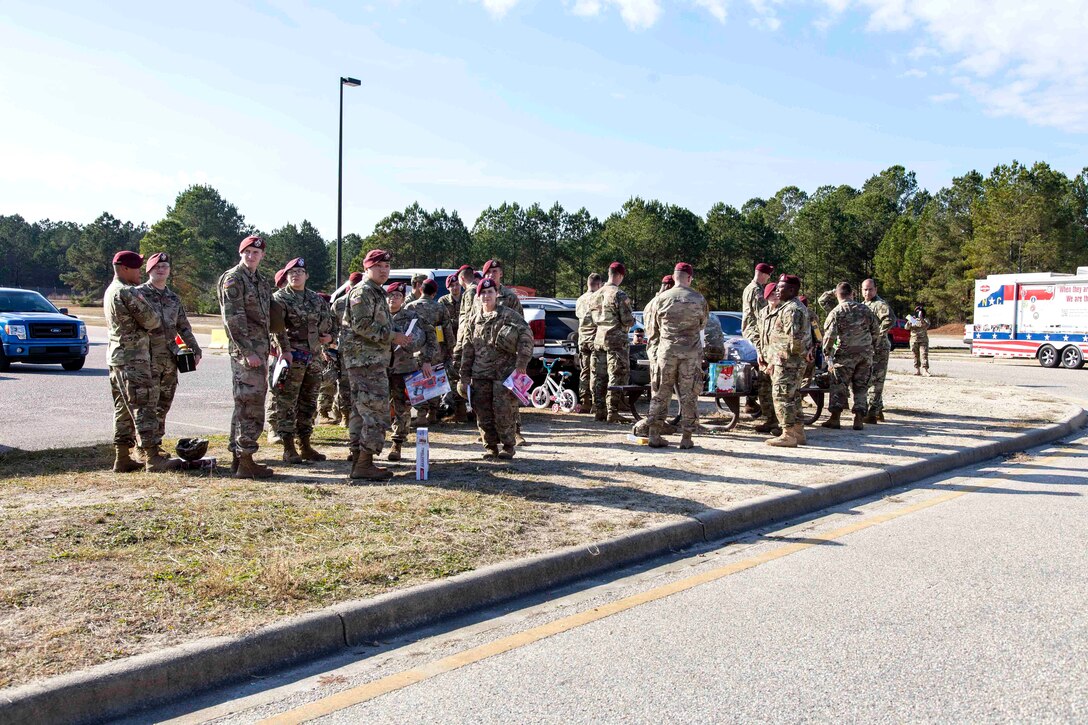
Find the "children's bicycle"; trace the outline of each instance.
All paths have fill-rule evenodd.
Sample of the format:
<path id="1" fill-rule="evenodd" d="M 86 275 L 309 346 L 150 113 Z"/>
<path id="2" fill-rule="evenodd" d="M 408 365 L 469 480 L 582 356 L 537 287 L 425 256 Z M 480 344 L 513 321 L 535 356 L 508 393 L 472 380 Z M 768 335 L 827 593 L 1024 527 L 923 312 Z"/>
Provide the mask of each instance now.
<path id="1" fill-rule="evenodd" d="M 573 390 L 564 387 L 563 383 L 572 373 L 563 371 L 554 374 L 553 369 L 559 358 L 540 358 L 547 373 L 544 382 L 531 391 L 530 400 L 533 406 L 538 409 L 543 409 L 551 405 L 554 411 L 573 412 L 577 406 L 577 398 Z M 558 380 L 552 375 L 558 375 Z"/>

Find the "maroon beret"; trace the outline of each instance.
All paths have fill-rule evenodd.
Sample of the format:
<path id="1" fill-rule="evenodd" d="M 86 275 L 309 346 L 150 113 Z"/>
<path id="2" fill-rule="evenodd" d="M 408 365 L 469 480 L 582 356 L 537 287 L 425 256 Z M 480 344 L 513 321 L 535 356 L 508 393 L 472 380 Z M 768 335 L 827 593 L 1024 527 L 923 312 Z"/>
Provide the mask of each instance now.
<path id="1" fill-rule="evenodd" d="M 379 249 L 375 249 L 368 252 L 364 258 L 363 265 L 365 270 L 379 263 L 391 261 L 391 255 L 386 251 Z"/>
<path id="2" fill-rule="evenodd" d="M 256 235 L 250 235 L 243 239 L 239 245 L 238 252 L 240 253 L 250 246 L 259 249 L 266 250 L 266 244 L 264 239 Z"/>
<path id="3" fill-rule="evenodd" d="M 666 275 L 662 277 L 661 282 L 662 285 L 666 285 L 673 286 L 675 282 L 673 275 L 669 274 L 671 275 Z"/>
<path id="4" fill-rule="evenodd" d="M 143 263 L 143 257 L 137 253 L 132 251 L 123 251 L 115 253 L 112 264 L 122 266 L 134 269 L 138 269 Z"/>
<path id="5" fill-rule="evenodd" d="M 773 274 L 775 270 L 773 266 L 769 264 L 762 262 L 755 265 L 755 271 L 760 273 Z"/>
<path id="6" fill-rule="evenodd" d="M 398 293 L 403 296 L 405 293 L 405 286 L 403 282 L 394 282 L 385 286 L 385 291 L 387 295 Z"/>
<path id="7" fill-rule="evenodd" d="M 425 294 L 433 294 L 437 292 L 437 283 L 432 279 L 428 279 L 422 282 L 421 291 Z"/>
<path id="8" fill-rule="evenodd" d="M 609 272 L 615 272 L 621 275 L 626 276 L 627 272 L 625 265 L 621 262 L 616 261 L 609 265 Z"/>
<path id="9" fill-rule="evenodd" d="M 689 275 L 693 275 L 693 268 L 691 264 L 684 262 L 678 262 L 674 268 L 674 272 L 683 272 Z"/>
<path id="10" fill-rule="evenodd" d="M 800 288 L 801 284 L 800 278 L 794 275 L 782 274 L 778 281 L 781 283 L 799 288 Z"/>
<path id="11" fill-rule="evenodd" d="M 349 274 L 348 280 L 351 285 L 357 284 L 362 281 L 363 277 L 362 273 L 358 272 L 353 272 Z"/>
<path id="12" fill-rule="evenodd" d="M 459 283 L 458 279 L 457 274 L 452 274 L 447 277 L 445 282 L 447 289 L 454 285 L 454 283 Z"/>
<path id="13" fill-rule="evenodd" d="M 170 263 L 170 258 L 168 254 L 164 252 L 156 252 L 148 257 L 146 263 L 145 268 L 148 273 L 159 263 L 162 262 Z"/>
<path id="14" fill-rule="evenodd" d="M 798 295 L 797 299 L 800 302 L 805 306 L 807 307 L 808 305 L 808 300 L 806 296 L 804 295 Z"/>
<path id="15" fill-rule="evenodd" d="M 484 279 L 478 284 L 477 289 L 477 293 L 481 292 L 488 289 L 497 289 L 497 285 L 494 280 L 490 279 Z"/>
<path id="16" fill-rule="evenodd" d="M 484 265 L 481 272 L 485 275 L 492 269 L 495 268 L 502 269 L 502 264 L 499 260 L 493 259 L 489 259 Z"/>
<path id="17" fill-rule="evenodd" d="M 775 294 L 776 290 L 776 283 L 772 282 L 765 285 L 764 290 L 764 298 L 769 299 Z"/>
<path id="18" fill-rule="evenodd" d="M 286 272 L 294 268 L 305 269 L 305 263 L 303 258 L 296 258 L 291 260 L 283 267 L 283 271 Z"/>
<path id="19" fill-rule="evenodd" d="M 274 275 L 274 287 L 279 288 L 283 286 L 286 274 L 286 269 L 279 269 Z"/>
<path id="20" fill-rule="evenodd" d="M 458 275 L 462 272 L 466 270 L 472 272 L 474 271 L 472 265 L 464 264 L 460 266 L 455 274 Z"/>

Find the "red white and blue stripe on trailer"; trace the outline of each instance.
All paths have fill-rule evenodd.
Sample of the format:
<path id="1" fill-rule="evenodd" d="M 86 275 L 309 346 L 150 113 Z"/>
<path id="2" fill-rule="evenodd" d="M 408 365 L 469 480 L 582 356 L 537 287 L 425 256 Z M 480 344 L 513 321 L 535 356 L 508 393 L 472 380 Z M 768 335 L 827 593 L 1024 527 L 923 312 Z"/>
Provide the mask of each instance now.
<path id="1" fill-rule="evenodd" d="M 1053 346 L 1056 350 L 1060 350 L 1071 344 L 1077 345 L 1084 357 L 1088 358 L 1088 334 L 1045 333 L 974 332 L 972 342 L 972 355 L 991 355 L 999 357 L 1036 357 L 1039 348 L 1046 344 Z"/>

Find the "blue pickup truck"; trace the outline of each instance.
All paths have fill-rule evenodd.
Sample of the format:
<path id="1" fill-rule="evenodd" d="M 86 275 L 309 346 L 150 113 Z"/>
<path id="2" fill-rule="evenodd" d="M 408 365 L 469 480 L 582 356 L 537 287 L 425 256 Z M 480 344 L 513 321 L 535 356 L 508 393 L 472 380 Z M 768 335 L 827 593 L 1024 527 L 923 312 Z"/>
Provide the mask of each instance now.
<path id="1" fill-rule="evenodd" d="M 68 315 L 65 307 L 59 310 L 40 294 L 34 291 L 12 288 L 0 288 L 0 372 L 8 370 L 13 362 L 40 364 L 61 364 L 65 370 L 76 371 L 83 367 L 89 346 L 85 323 Z"/>

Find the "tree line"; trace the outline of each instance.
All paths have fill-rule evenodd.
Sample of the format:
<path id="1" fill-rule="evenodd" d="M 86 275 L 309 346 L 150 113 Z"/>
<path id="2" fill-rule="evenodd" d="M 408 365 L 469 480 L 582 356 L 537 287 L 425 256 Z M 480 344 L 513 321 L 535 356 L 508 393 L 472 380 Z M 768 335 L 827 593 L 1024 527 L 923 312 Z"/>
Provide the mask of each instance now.
<path id="1" fill-rule="evenodd" d="M 1088 168 L 1071 178 L 1041 162 L 1028 166 L 1015 162 L 994 168 L 988 177 L 973 170 L 934 194 L 919 188 L 914 173 L 896 165 L 870 177 L 860 188 L 824 185 L 810 194 L 792 185 L 767 198 L 752 198 L 739 208 L 718 202 L 702 217 L 681 206 L 635 196 L 602 221 L 583 209 L 509 203 L 486 208 L 469 228 L 456 211 L 428 210 L 415 203 L 380 220 L 366 237 L 351 232 L 342 241 L 346 269 L 357 270 L 367 250 L 380 246 L 394 254 L 394 267 L 451 268 L 496 257 L 504 261 L 504 283 L 532 287 L 541 296 L 575 297 L 582 292 L 589 272 L 603 272 L 612 260 L 624 261 L 629 273 L 624 287 L 641 308 L 678 260 L 694 264 L 696 285 L 715 309 L 740 309 L 740 296 L 758 260 L 802 277 L 805 292 L 813 296 L 843 280 L 855 283 L 872 276 L 901 315 L 916 303 L 925 304 L 936 322 L 970 319 L 973 279 L 994 273 L 1072 270 L 1088 263 Z M 116 250 L 167 251 L 174 256 L 173 285 L 190 309 L 216 312 L 215 283 L 221 272 L 237 263 L 237 242 L 248 233 L 261 233 L 212 187 L 195 185 L 183 190 L 161 220 L 151 226 L 118 220 L 107 212 L 88 225 L 44 220 L 30 224 L 18 216 L 0 216 L 0 286 L 67 287 L 82 300 L 98 300 L 113 274 L 107 260 Z M 328 290 L 333 284 L 336 246 L 306 220 L 264 233 L 269 245 L 265 269 L 276 269 L 295 256 L 307 258 L 311 288 Z"/>

